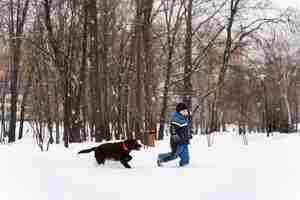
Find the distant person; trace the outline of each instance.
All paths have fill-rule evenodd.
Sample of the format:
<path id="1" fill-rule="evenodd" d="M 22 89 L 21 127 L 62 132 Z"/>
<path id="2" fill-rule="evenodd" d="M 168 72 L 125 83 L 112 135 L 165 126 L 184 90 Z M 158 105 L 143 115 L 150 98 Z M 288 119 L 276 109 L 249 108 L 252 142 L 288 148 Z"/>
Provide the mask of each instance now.
<path id="1" fill-rule="evenodd" d="M 176 107 L 176 111 L 172 117 L 171 119 L 170 126 L 170 140 L 171 152 L 167 153 L 162 153 L 158 155 L 157 163 L 158 167 L 162 165 L 162 163 L 174 160 L 178 158 L 179 157 L 180 159 L 179 166 L 184 166 L 188 164 L 189 164 L 189 153 L 188 146 L 190 142 L 189 142 L 192 137 L 191 133 L 190 135 L 189 125 L 191 121 L 191 117 L 187 106 L 183 103 L 178 103 Z"/>

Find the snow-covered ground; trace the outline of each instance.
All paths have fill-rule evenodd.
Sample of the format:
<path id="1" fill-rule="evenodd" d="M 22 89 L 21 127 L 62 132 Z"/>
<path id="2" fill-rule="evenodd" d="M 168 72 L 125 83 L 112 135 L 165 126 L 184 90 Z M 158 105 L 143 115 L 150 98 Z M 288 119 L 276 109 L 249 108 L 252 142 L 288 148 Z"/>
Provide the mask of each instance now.
<path id="1" fill-rule="evenodd" d="M 144 149 L 139 152 L 133 152 L 134 158 L 130 163 L 134 168 L 126 169 L 117 162 L 107 162 L 105 166 L 97 166 L 93 153 L 77 155 L 78 151 L 84 148 L 94 146 L 92 143 L 72 144 L 70 148 L 66 149 L 61 145 L 52 145 L 49 152 L 41 152 L 31 137 L 26 138 L 11 145 L 0 145 L 0 200 L 115 200 L 119 199 L 138 200 L 156 200 L 160 199 L 183 200 L 300 200 L 300 163 L 299 159 L 300 145 L 300 134 L 286 135 L 288 134 L 276 135 L 271 138 L 266 138 L 264 134 L 248 136 L 249 146 L 244 146 L 239 136 L 233 134 L 217 135 L 212 147 L 207 147 L 206 136 L 195 136 L 190 147 L 191 162 L 189 166 L 182 168 L 177 167 L 179 161 L 174 161 L 166 164 L 160 168 L 156 166 L 157 153 L 169 151 L 168 138 L 161 142 L 157 143 L 155 148 Z"/>

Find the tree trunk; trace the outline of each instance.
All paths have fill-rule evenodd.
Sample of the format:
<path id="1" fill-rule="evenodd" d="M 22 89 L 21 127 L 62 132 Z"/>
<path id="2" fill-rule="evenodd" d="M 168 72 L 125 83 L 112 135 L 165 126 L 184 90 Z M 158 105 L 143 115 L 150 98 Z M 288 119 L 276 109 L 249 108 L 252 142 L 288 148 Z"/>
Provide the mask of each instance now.
<path id="1" fill-rule="evenodd" d="M 92 56 L 91 63 L 91 84 L 90 84 L 92 95 L 91 99 L 93 116 L 93 120 L 95 124 L 95 136 L 96 142 L 101 142 L 104 138 L 105 140 L 104 135 L 102 131 L 103 129 L 103 117 L 102 113 L 104 108 L 101 107 L 103 104 L 101 93 L 102 93 L 100 85 L 102 81 L 99 78 L 103 76 L 100 73 L 100 67 L 101 67 L 99 63 L 100 59 L 99 58 L 99 37 L 98 24 L 99 26 L 98 19 L 98 11 L 97 0 L 91 0 L 93 1 L 89 1 L 90 16 L 90 20 L 91 48 L 91 58 Z"/>
<path id="2" fill-rule="evenodd" d="M 108 101 L 108 58 L 109 42 L 108 44 L 109 39 L 108 35 L 109 35 L 110 18 L 109 11 L 110 13 L 109 2 L 111 1 L 106 0 L 102 0 L 103 9 L 102 12 L 102 25 L 101 23 L 102 29 L 102 36 L 101 65 L 100 74 L 101 80 L 101 84 L 100 85 L 102 86 L 100 90 L 102 94 L 101 105 L 101 120 L 102 122 L 101 131 L 105 140 L 111 140 L 111 136 L 109 127 L 110 119 L 110 115 L 111 111 L 109 110 Z"/>
<path id="3" fill-rule="evenodd" d="M 135 59 L 136 76 L 135 89 L 136 110 L 134 114 L 133 113 L 134 120 L 133 124 L 134 126 L 135 138 L 143 140 L 141 130 L 143 126 L 143 122 L 142 115 L 143 111 L 142 106 L 142 77 L 143 73 L 142 56 L 141 52 L 142 48 L 142 26 L 143 22 L 142 18 L 143 10 L 143 1 L 141 0 L 136 0 L 136 12 L 134 30 L 134 35 L 133 39 L 135 44 L 134 54 L 133 55 Z"/>
<path id="4" fill-rule="evenodd" d="M 82 51 L 81 66 L 79 72 L 79 83 L 74 83 L 79 85 L 78 86 L 78 90 L 76 90 L 77 93 L 75 94 L 74 105 L 74 112 L 75 114 L 72 113 L 72 126 L 71 130 L 72 138 L 73 138 L 72 142 L 82 142 L 80 133 L 83 128 L 82 124 L 81 113 L 81 108 L 83 96 L 83 89 L 85 88 L 85 84 L 86 78 L 85 76 L 87 55 L 86 51 L 87 49 L 87 36 L 88 10 L 88 6 L 86 1 L 85 0 L 83 7 L 84 22 L 83 23 L 83 40 L 81 46 L 82 44 Z"/>
<path id="5" fill-rule="evenodd" d="M 156 98 L 155 93 L 154 82 L 153 84 L 154 78 L 154 67 L 152 47 L 152 39 L 151 26 L 152 28 L 151 20 L 152 8 L 153 4 L 153 0 L 146 0 L 144 3 L 144 14 L 143 33 L 143 37 L 145 65 L 144 82 L 145 97 L 145 101 L 147 106 L 145 106 L 145 129 L 146 131 L 153 130 L 156 132 L 157 127 L 156 129 L 155 110 L 154 103 Z M 147 136 L 148 132 L 144 132 L 144 140 L 147 145 L 149 143 L 148 138 Z"/>
<path id="6" fill-rule="evenodd" d="M 1 129 L 0 131 L 1 135 L 0 139 L 0 143 L 4 142 L 4 139 L 7 135 L 6 124 L 6 120 L 5 103 L 5 99 L 7 92 L 7 82 L 8 74 L 5 75 L 4 85 L 2 89 L 1 100 Z"/>
<path id="7" fill-rule="evenodd" d="M 173 10 L 175 6 L 175 2 L 173 1 L 170 7 L 163 8 L 165 9 L 165 20 L 167 28 L 167 32 L 166 49 L 167 59 L 166 63 L 167 63 L 165 74 L 164 73 L 165 78 L 164 83 L 163 96 L 160 113 L 159 124 L 158 140 L 163 140 L 164 136 L 166 119 L 167 115 L 168 104 L 169 96 L 170 85 L 171 73 L 173 66 L 173 58 L 174 50 L 175 46 L 176 36 L 178 32 L 178 28 L 181 23 L 182 19 L 180 12 L 181 8 L 177 13 L 177 17 L 176 17 L 174 26 L 172 29 L 172 16 L 173 12 L 169 13 L 167 9 Z M 165 6 L 169 6 L 170 5 L 163 5 Z"/>
<path id="8" fill-rule="evenodd" d="M 183 102 L 187 105 L 190 110 L 192 109 L 192 16 L 193 0 L 187 0 L 188 6 L 187 4 L 186 17 L 186 26 L 185 45 L 185 52 L 184 71 L 184 85 L 183 98 Z"/>
<path id="9" fill-rule="evenodd" d="M 32 76 L 33 70 L 33 66 L 31 66 L 31 68 L 29 72 L 29 76 L 27 82 L 27 84 L 26 84 L 24 93 L 21 105 L 21 111 L 20 120 L 19 135 L 18 140 L 22 139 L 23 135 L 23 127 L 25 111 L 25 107 L 27 102 L 27 99 L 29 92 L 30 87 L 32 83 Z"/>
<path id="10" fill-rule="evenodd" d="M 20 63 L 21 51 L 21 46 L 22 42 L 20 37 L 22 36 L 25 23 L 28 9 L 29 5 L 29 0 L 26 0 L 23 5 L 23 9 L 20 1 L 15 4 L 13 0 L 10 0 L 8 8 L 9 8 L 9 28 L 10 50 L 11 59 L 10 62 L 10 91 L 11 95 L 10 108 L 10 112 L 9 135 L 9 142 L 15 142 L 15 136 L 17 116 L 17 109 L 18 93 L 17 89 L 18 73 Z M 16 20 L 13 18 L 16 12 Z M 15 10 L 14 6 L 17 6 L 17 10 Z"/>
<path id="11" fill-rule="evenodd" d="M 299 128 L 298 130 L 299 116 L 299 101 L 297 89 L 297 84 L 295 84 L 295 117 L 296 115 L 295 123 L 296 127 L 295 125 L 295 131 L 298 132 Z"/>
<path id="12" fill-rule="evenodd" d="M 161 111 L 160 116 L 160 124 L 159 129 L 158 140 L 163 140 L 164 134 L 164 130 L 166 121 L 166 117 L 168 104 L 169 86 L 171 73 L 172 63 L 171 58 L 172 60 L 172 56 L 171 51 L 169 52 L 167 68 L 166 72 L 166 76 L 164 84 L 163 99 Z"/>
<path id="13" fill-rule="evenodd" d="M 59 108 L 58 93 L 57 83 L 56 81 L 54 87 L 55 109 L 55 122 L 56 138 L 56 144 L 59 144 L 60 142 L 60 130 L 59 125 L 60 127 L 60 121 Z"/>
<path id="14" fill-rule="evenodd" d="M 64 130 L 63 135 L 64 145 L 67 149 L 69 147 L 70 135 L 71 129 L 70 124 L 71 126 L 70 117 L 72 115 L 71 106 L 72 100 L 70 94 L 70 87 L 71 87 L 69 78 L 67 75 L 69 70 L 67 68 L 65 74 L 66 74 L 64 84 L 64 91 L 63 110 L 63 114 L 64 112 L 63 119 Z"/>
<path id="15" fill-rule="evenodd" d="M 17 89 L 18 71 L 20 60 L 20 41 L 15 43 L 19 43 L 17 46 L 13 45 L 15 47 L 12 47 L 11 52 L 13 56 L 11 65 L 10 84 L 11 101 L 10 114 L 9 134 L 9 140 L 8 142 L 10 143 L 15 141 L 16 124 L 17 120 L 17 111 L 18 93 Z"/>
<path id="16" fill-rule="evenodd" d="M 290 105 L 287 94 L 284 94 L 283 97 L 287 112 L 288 122 L 288 128 L 287 126 L 288 130 L 287 130 L 289 133 L 292 127 L 292 117 L 290 107 Z"/>

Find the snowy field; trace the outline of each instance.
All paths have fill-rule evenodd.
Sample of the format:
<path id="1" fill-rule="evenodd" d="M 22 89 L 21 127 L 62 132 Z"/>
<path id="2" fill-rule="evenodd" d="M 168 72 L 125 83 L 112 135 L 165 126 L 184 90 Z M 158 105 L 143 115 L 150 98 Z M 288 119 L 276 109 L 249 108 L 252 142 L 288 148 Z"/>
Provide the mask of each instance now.
<path id="1" fill-rule="evenodd" d="M 299 159 L 300 145 L 300 134 L 286 135 L 288 134 L 276 135 L 271 138 L 267 138 L 263 135 L 249 135 L 249 146 L 243 146 L 240 136 L 230 134 L 226 135 L 216 135 L 213 147 L 207 147 L 206 136 L 195 136 L 190 147 L 191 163 L 188 167 L 181 168 L 177 167 L 179 161 L 174 161 L 166 164 L 160 168 L 156 166 L 157 153 L 169 151 L 168 138 L 161 142 L 157 143 L 155 148 L 144 149 L 139 152 L 133 152 L 134 158 L 130 163 L 134 168 L 126 170 L 120 163 L 108 161 L 105 166 L 97 166 L 93 153 L 77 155 L 78 151 L 84 148 L 94 146 L 92 143 L 72 144 L 70 148 L 66 149 L 61 145 L 52 145 L 49 152 L 41 152 L 31 137 L 26 138 L 11 145 L 0 145 L 0 173 L 0 200 L 115 200 L 157 200 L 162 199 L 179 200 L 300 200 L 300 163 Z"/>

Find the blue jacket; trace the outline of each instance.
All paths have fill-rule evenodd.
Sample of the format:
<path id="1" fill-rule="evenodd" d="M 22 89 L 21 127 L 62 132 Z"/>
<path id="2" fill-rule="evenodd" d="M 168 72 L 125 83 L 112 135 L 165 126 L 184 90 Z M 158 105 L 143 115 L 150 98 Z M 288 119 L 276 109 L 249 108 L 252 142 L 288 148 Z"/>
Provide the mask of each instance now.
<path id="1" fill-rule="evenodd" d="M 189 140 L 191 139 L 191 135 L 189 129 L 189 125 L 191 121 L 190 117 L 185 117 L 179 113 L 177 112 L 175 112 L 172 117 L 171 119 L 170 126 L 171 139 L 170 142 L 172 150 L 174 150 L 178 144 L 189 144 Z"/>

